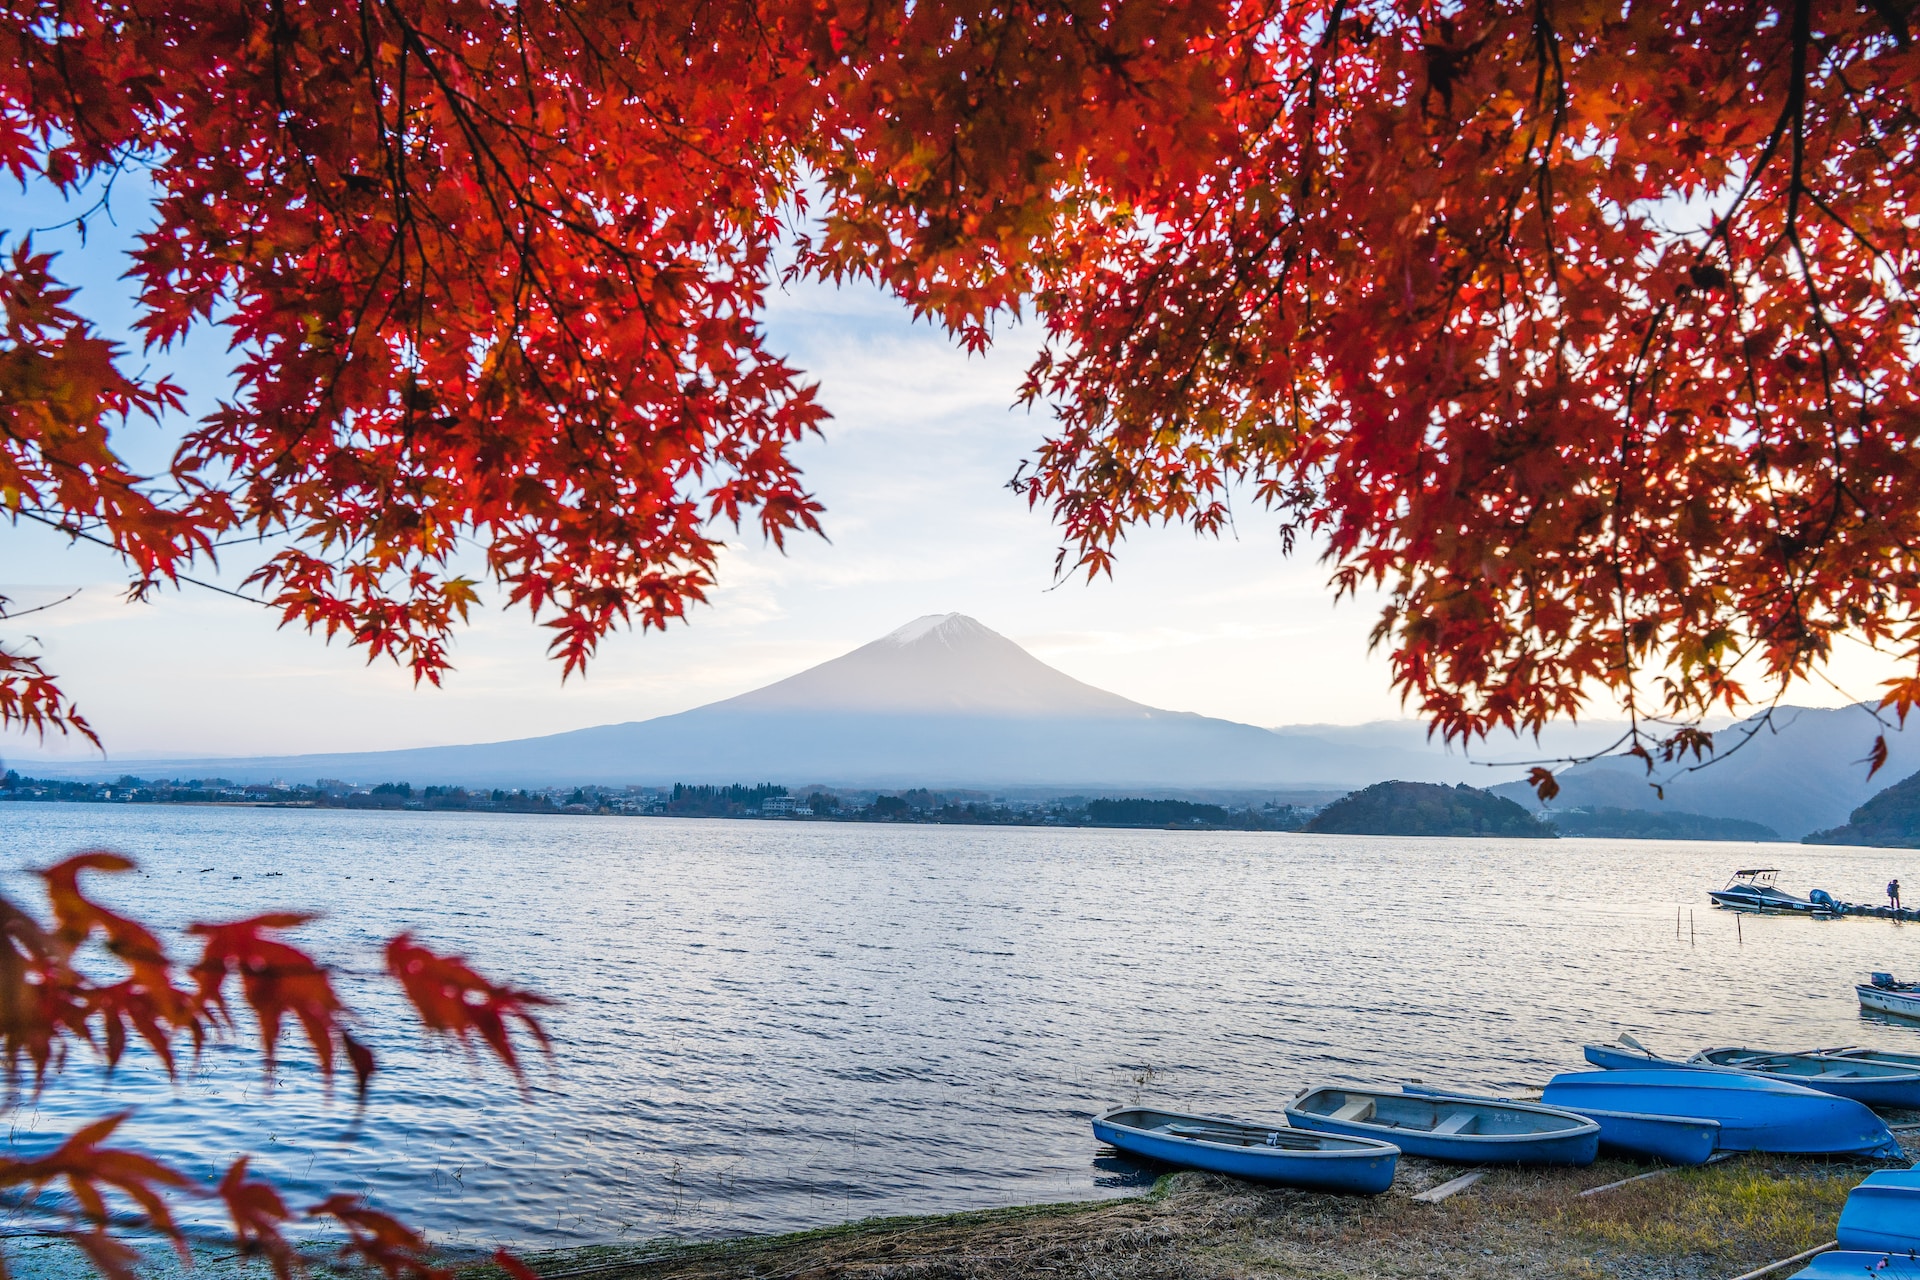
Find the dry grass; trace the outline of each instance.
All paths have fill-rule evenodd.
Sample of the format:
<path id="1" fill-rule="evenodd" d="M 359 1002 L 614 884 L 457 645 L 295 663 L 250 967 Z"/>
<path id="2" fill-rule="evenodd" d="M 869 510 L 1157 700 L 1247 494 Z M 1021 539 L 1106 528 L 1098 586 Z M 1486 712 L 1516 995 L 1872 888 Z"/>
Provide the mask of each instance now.
<path id="1" fill-rule="evenodd" d="M 1145 1198 L 926 1218 L 877 1221 L 796 1235 L 661 1249 L 611 1247 L 553 1253 L 530 1261 L 552 1280 L 1342 1280 L 1720 1280 L 1829 1239 L 1845 1195 L 1872 1166 L 1856 1163 L 1745 1156 L 1703 1169 L 1676 1172 L 1582 1200 L 1577 1191 L 1645 1171 L 1643 1167 L 1610 1160 L 1583 1170 L 1495 1170 L 1479 1185 L 1435 1206 L 1410 1197 L 1460 1170 L 1405 1158 L 1394 1190 L 1378 1198 L 1340 1197 L 1258 1186 L 1198 1173 L 1173 1174 Z"/>

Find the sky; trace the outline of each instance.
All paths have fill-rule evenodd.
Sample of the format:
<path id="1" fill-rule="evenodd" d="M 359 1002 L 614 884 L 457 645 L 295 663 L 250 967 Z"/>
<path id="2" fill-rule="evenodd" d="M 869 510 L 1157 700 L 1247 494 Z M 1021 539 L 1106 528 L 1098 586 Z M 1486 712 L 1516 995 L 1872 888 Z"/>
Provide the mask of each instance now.
<path id="1" fill-rule="evenodd" d="M 874 290 L 804 285 L 776 295 L 768 320 L 772 346 L 817 380 L 833 421 L 795 454 L 825 511 L 826 538 L 791 539 L 784 555 L 751 535 L 730 537 L 711 602 L 666 633 L 615 633 L 585 675 L 563 682 L 540 629 L 523 611 L 486 607 L 458 637 L 445 687 L 414 687 L 404 671 L 277 622 L 262 608 L 190 586 L 135 605 L 124 601 L 125 571 L 109 556 L 33 526 L 0 524 L 0 589 L 16 610 L 74 598 L 11 624 L 10 641 L 27 632 L 116 756 L 269 754 L 386 749 L 515 738 L 677 712 L 765 684 L 857 647 L 925 613 L 966 613 L 1076 678 L 1151 705 L 1263 725 L 1364 722 L 1404 717 L 1383 654 L 1367 649 L 1379 599 L 1335 601 L 1313 547 L 1283 556 L 1273 517 L 1251 506 L 1238 513 L 1236 536 L 1212 540 L 1178 528 L 1138 531 L 1123 548 L 1113 579 L 1054 581 L 1055 528 L 1005 486 L 1048 429 L 1047 411 L 1015 406 L 1018 384 L 1037 341 L 1031 330 L 1004 326 L 992 351 L 973 356 Z M 0 229 L 36 230 L 36 245 L 61 250 L 55 273 L 83 288 L 76 305 L 113 334 L 123 334 L 131 308 L 122 255 L 143 208 L 138 188 L 115 191 L 113 223 L 93 214 L 84 246 L 73 230 L 48 230 L 71 212 L 42 192 L 0 191 Z M 192 391 L 194 412 L 204 412 L 227 385 L 231 359 L 216 334 L 146 358 Z M 1792 701 L 1831 706 L 1871 693 L 1889 664 L 1856 645 L 1834 665 L 1839 688 L 1800 687 Z M 121 439 L 135 466 L 158 467 L 187 418 L 158 427 L 136 424 Z M 82 754 L 79 743 L 0 739 L 9 761 Z M 252 564 L 241 556 L 223 564 L 217 579 L 235 585 Z"/>

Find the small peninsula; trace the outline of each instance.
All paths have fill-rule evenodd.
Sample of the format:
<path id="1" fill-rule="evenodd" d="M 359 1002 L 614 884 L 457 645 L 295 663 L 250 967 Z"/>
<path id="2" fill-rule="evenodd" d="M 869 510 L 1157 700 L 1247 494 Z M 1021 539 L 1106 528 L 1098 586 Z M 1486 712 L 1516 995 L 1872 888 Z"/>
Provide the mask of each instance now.
<path id="1" fill-rule="evenodd" d="M 1845 825 L 1811 833 L 1802 838 L 1802 844 L 1857 845 L 1920 849 L 1920 771 L 1882 790 L 1852 811 Z"/>
<path id="2" fill-rule="evenodd" d="M 1457 837 L 1463 836 L 1552 838 L 1558 833 L 1515 802 L 1463 784 L 1453 786 L 1388 780 L 1355 792 L 1326 806 L 1301 829 L 1311 834 L 1331 834 Z"/>

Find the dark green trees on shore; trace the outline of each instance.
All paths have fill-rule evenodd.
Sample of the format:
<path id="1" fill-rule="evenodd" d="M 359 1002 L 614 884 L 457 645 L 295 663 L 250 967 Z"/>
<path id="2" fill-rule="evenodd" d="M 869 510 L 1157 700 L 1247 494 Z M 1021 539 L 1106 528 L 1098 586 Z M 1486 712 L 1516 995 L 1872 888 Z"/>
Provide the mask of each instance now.
<path id="1" fill-rule="evenodd" d="M 1514 802 L 1462 784 L 1452 787 L 1435 784 L 1388 781 L 1354 792 L 1327 806 L 1302 829 L 1310 833 L 1427 836 L 1553 837 L 1557 832 Z"/>
<path id="2" fill-rule="evenodd" d="M 1852 811 L 1846 825 L 1809 834 L 1803 838 L 1803 843 L 1837 845 L 1864 845 L 1915 848 L 1920 847 L 1920 773 L 1915 773 L 1880 792 Z"/>

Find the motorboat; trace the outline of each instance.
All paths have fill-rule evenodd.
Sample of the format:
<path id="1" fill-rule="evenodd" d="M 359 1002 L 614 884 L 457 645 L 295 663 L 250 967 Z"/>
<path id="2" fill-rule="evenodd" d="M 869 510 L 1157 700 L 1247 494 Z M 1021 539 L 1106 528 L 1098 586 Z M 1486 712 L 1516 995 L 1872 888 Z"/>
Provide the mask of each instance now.
<path id="1" fill-rule="evenodd" d="M 1293 1127 L 1372 1138 L 1392 1143 L 1408 1154 L 1463 1163 L 1587 1165 L 1597 1157 L 1600 1127 L 1593 1120 L 1550 1106 L 1436 1091 L 1412 1093 L 1378 1086 L 1311 1087 L 1295 1098 L 1285 1112 Z"/>
<path id="2" fill-rule="evenodd" d="M 1920 1019 L 1920 984 L 1896 981 L 1889 973 L 1873 973 L 1869 984 L 1856 984 L 1857 997 L 1862 1008 L 1909 1018 Z"/>
<path id="3" fill-rule="evenodd" d="M 1250 1179 L 1316 1190 L 1377 1194 L 1389 1189 L 1401 1150 L 1396 1145 L 1366 1137 L 1349 1137 L 1287 1127 L 1252 1125 L 1236 1120 L 1134 1107 L 1116 1107 L 1092 1119 L 1095 1137 L 1121 1151 L 1157 1161 Z"/>
<path id="4" fill-rule="evenodd" d="M 1755 868 L 1737 870 L 1723 889 L 1710 891 L 1708 895 L 1716 907 L 1752 913 L 1793 914 L 1810 914 L 1827 911 L 1826 905 L 1791 894 L 1777 887 L 1778 868 Z"/>
<path id="5" fill-rule="evenodd" d="M 1884 1123 L 1863 1103 L 1767 1077 L 1729 1069 L 1683 1064 L 1652 1068 L 1628 1068 L 1561 1074 L 1552 1078 L 1542 1097 L 1543 1104 L 1576 1112 L 1594 1109 L 1640 1114 L 1678 1116 L 1719 1121 L 1718 1149 L 1800 1154 L 1856 1154 L 1892 1158 L 1901 1155 L 1900 1145 Z"/>

